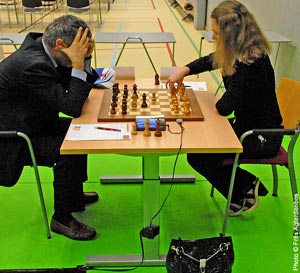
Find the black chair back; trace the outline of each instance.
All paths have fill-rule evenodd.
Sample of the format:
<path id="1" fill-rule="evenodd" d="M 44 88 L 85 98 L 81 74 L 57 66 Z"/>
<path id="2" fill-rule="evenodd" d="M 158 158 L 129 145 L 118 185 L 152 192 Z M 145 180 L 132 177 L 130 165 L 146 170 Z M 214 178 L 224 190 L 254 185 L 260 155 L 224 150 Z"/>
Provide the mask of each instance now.
<path id="1" fill-rule="evenodd" d="M 42 0 L 22 0 L 22 5 L 25 7 L 30 8 L 41 7 L 42 5 Z"/>
<path id="2" fill-rule="evenodd" d="M 77 8 L 81 8 L 89 6 L 89 0 L 67 0 L 67 5 L 68 7 Z"/>

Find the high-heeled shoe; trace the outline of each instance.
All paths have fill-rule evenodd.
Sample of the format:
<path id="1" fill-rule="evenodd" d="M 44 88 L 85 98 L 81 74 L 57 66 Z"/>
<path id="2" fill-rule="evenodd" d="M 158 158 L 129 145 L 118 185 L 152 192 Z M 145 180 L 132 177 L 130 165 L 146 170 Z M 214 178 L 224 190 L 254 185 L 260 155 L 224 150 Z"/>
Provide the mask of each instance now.
<path id="1" fill-rule="evenodd" d="M 260 179 L 256 178 L 252 185 L 251 189 L 245 194 L 245 202 L 243 206 L 243 211 L 246 213 L 252 212 L 254 210 L 259 206 L 259 198 L 258 191 L 260 183 Z"/>
<path id="2" fill-rule="evenodd" d="M 235 203 L 231 203 L 230 206 L 228 215 L 232 217 L 237 216 L 239 216 L 243 211 L 244 206 L 245 202 L 245 199 L 243 199 L 238 203 L 240 204 Z"/>

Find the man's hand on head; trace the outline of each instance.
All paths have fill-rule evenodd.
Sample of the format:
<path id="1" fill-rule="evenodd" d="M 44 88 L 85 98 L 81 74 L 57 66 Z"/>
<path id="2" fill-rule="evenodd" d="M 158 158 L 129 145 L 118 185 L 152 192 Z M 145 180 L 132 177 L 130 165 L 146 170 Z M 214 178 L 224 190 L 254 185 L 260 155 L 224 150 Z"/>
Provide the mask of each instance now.
<path id="1" fill-rule="evenodd" d="M 86 57 L 90 57 L 92 55 L 94 48 L 94 39 L 92 38 L 90 38 L 88 48 Z"/>
<path id="2" fill-rule="evenodd" d="M 72 67 L 79 70 L 84 70 L 84 61 L 85 57 L 90 56 L 93 50 L 94 39 L 88 37 L 89 30 L 88 28 L 84 29 L 80 27 L 72 43 L 69 47 L 65 48 L 61 48 L 61 51 L 68 56 L 72 63 Z"/>

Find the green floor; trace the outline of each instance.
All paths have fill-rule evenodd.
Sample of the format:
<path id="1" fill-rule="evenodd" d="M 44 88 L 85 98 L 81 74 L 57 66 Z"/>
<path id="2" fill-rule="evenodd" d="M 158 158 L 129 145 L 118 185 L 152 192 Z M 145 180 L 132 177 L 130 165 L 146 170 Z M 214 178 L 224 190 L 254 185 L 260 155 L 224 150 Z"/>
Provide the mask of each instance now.
<path id="1" fill-rule="evenodd" d="M 0 250 L 0 269 L 66 268 L 72 268 L 86 263 L 87 256 L 101 254 L 141 254 L 141 246 L 139 238 L 139 232 L 143 226 L 143 189 L 141 184 L 108 185 L 99 183 L 99 175 L 116 175 L 116 168 L 119 174 L 141 174 L 141 158 L 112 155 L 91 155 L 89 159 L 89 180 L 85 185 L 85 190 L 98 192 L 101 197 L 100 201 L 96 204 L 89 206 L 85 212 L 75 215 L 78 219 L 95 227 L 100 235 L 94 241 L 82 242 L 74 241 L 62 236 L 53 233 L 51 239 L 46 239 L 40 208 L 31 168 L 26 168 L 18 184 L 12 188 L 0 188 L 1 223 L 0 228 L 1 239 Z M 261 205 L 255 212 L 251 214 L 229 219 L 227 234 L 233 237 L 235 255 L 234 272 L 272 273 L 293 272 L 294 255 L 299 253 L 293 249 L 293 236 L 294 212 L 287 171 L 281 168 L 280 175 L 279 197 L 275 198 L 270 195 L 261 199 Z M 160 215 L 160 235 L 161 253 L 166 253 L 172 238 L 194 239 L 215 236 L 221 232 L 225 200 L 216 192 L 214 199 L 209 196 L 210 186 L 203 178 L 193 172 L 186 162 L 185 155 L 180 155 L 176 170 L 176 174 L 196 174 L 197 182 L 193 184 L 178 184 L 174 185 L 168 200 Z M 52 170 L 45 168 L 40 168 L 49 219 L 53 211 Z M 272 188 L 271 172 L 269 167 L 256 167 L 255 172 L 264 182 L 268 188 Z M 162 174 L 172 173 L 175 156 L 161 158 L 160 165 Z M 166 272 L 165 267 L 145 267 L 134 270 L 138 272 Z M 169 190 L 170 185 L 164 183 L 161 187 L 161 200 L 163 201 Z"/>
<path id="2" fill-rule="evenodd" d="M 143 226 L 143 184 L 105 185 L 99 183 L 99 176 L 104 175 L 141 174 L 141 158 L 112 155 L 91 155 L 89 159 L 89 180 L 85 185 L 85 190 L 98 192 L 101 199 L 97 204 L 89 206 L 85 212 L 75 215 L 78 219 L 96 228 L 100 235 L 96 240 L 85 242 L 73 241 L 60 235 L 52 234 L 52 239 L 46 239 L 36 188 L 31 168 L 26 168 L 18 184 L 12 188 L 0 187 L 0 269 L 67 268 L 85 264 L 87 256 L 101 254 L 142 254 L 139 233 Z M 294 257 L 299 253 L 293 246 L 294 209 L 287 171 L 283 167 L 280 171 L 279 197 L 275 198 L 270 195 L 261 199 L 261 204 L 257 210 L 251 214 L 229 219 L 227 233 L 233 238 L 235 254 L 234 273 L 280 273 L 293 272 Z M 216 192 L 214 199 L 209 196 L 210 186 L 202 177 L 194 173 L 185 161 L 185 155 L 181 155 L 176 168 L 176 174 L 195 174 L 197 179 L 196 184 L 179 184 L 174 186 L 167 202 L 160 214 L 160 237 L 161 253 L 166 253 L 172 238 L 195 239 L 216 236 L 221 232 L 225 205 L 225 199 Z M 116 1 L 110 12 L 105 13 L 102 31 L 162 31 L 157 22 L 158 17 L 163 24 L 165 31 L 177 32 L 176 59 L 177 65 L 182 65 L 198 56 L 199 32 L 194 32 L 192 23 L 183 22 L 169 6 L 169 1 L 156 1 L 156 10 L 152 6 L 153 1 Z M 49 219 L 53 212 L 52 169 L 40 168 Z M 141 51 L 141 58 L 137 65 L 145 67 L 136 69 L 137 77 L 152 77 L 153 73 L 143 51 L 133 50 L 121 60 L 128 66 L 127 60 L 134 60 L 137 56 L 129 57 Z M 254 172 L 271 191 L 272 189 L 271 167 L 255 167 Z M 114 57 L 114 51 L 99 45 L 97 51 L 102 66 L 109 67 Z M 153 47 L 151 53 L 158 68 L 170 63 L 169 54 L 161 54 L 162 49 Z M 160 167 L 161 174 L 171 174 L 175 156 L 161 158 Z M 144 267 L 134 270 L 138 272 L 166 272 L 165 267 Z M 207 81 L 211 90 L 215 90 L 218 84 L 207 80 L 216 74 L 203 74 L 201 79 Z M 170 188 L 169 184 L 162 184 L 160 197 L 162 202 Z M 297 178 L 299 182 L 299 153 L 298 151 L 296 165 Z M 136 7 L 137 2 L 142 5 L 146 8 Z M 205 44 L 205 53 L 211 49 Z M 140 23 L 136 24 L 135 15 Z M 117 10 L 121 15 L 115 15 Z M 246 166 L 253 170 L 253 166 Z"/>

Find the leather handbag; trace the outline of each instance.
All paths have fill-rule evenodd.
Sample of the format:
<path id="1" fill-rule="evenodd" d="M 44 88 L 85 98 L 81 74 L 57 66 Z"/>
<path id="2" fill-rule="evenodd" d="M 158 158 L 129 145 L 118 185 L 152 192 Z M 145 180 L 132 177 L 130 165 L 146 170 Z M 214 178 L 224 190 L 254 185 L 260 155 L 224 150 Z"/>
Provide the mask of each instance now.
<path id="1" fill-rule="evenodd" d="M 234 255 L 232 239 L 230 236 L 221 236 L 219 237 L 207 238 L 195 240 L 172 239 L 166 259 L 166 267 L 168 273 L 230 273 L 231 271 L 234 260 Z"/>

